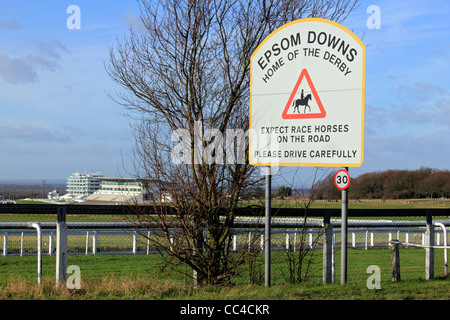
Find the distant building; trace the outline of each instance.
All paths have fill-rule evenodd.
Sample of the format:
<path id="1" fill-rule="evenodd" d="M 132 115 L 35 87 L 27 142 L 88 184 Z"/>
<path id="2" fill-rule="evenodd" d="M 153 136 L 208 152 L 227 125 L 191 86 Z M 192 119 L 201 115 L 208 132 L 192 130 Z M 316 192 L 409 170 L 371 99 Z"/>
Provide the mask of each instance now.
<path id="1" fill-rule="evenodd" d="M 48 193 L 48 200 L 55 201 L 56 201 L 60 200 L 60 196 L 58 191 L 56 189 Z"/>
<path id="2" fill-rule="evenodd" d="M 98 201 L 122 203 L 143 203 L 151 200 L 164 201 L 171 201 L 172 199 L 170 195 L 162 190 L 156 181 L 135 179 L 131 178 L 108 178 L 104 177 L 100 178 L 101 182 L 101 188 L 90 195 L 86 197 L 86 201 Z"/>
<path id="3" fill-rule="evenodd" d="M 113 178 L 105 177 L 101 174 L 96 174 L 74 173 L 67 180 L 67 194 L 60 198 L 64 200 L 78 202 L 91 201 L 121 203 L 142 203 L 150 200 L 163 201 L 172 201 L 171 195 L 166 192 L 154 180 L 144 180 L 129 178 Z"/>
<path id="4" fill-rule="evenodd" d="M 101 177 L 100 180 L 101 181 L 100 188 L 86 198 L 86 200 L 100 201 L 121 202 L 126 202 L 135 201 L 142 202 L 147 200 L 146 196 L 147 192 L 145 187 L 142 182 L 136 179 L 128 178 L 111 178 Z"/>
<path id="5" fill-rule="evenodd" d="M 101 182 L 100 178 L 104 175 L 99 173 L 94 174 L 78 173 L 73 173 L 67 180 L 67 194 L 63 196 L 65 199 L 77 201 L 82 201 L 88 196 L 101 188 Z"/>
<path id="6" fill-rule="evenodd" d="M 6 199 L 4 195 L 2 194 L 0 194 L 0 204 L 16 204 L 16 202 L 15 201 Z"/>

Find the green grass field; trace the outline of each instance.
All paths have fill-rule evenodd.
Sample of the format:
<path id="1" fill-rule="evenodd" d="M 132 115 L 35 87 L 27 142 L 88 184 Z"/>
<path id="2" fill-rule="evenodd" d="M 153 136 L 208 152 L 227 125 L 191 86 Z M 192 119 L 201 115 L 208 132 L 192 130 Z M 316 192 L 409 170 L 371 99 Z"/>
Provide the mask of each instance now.
<path id="1" fill-rule="evenodd" d="M 36 284 L 37 256 L 0 256 L 0 299 L 84 299 L 88 300 L 109 299 L 234 299 L 238 300 L 255 299 L 311 299 L 320 300 L 333 299 L 356 300 L 372 300 L 435 299 L 446 300 L 450 298 L 450 278 L 444 277 L 443 258 L 443 250 L 435 250 L 435 279 L 428 281 L 423 280 L 425 276 L 425 251 L 421 249 L 405 248 L 401 249 L 401 282 L 392 283 L 391 266 L 391 254 L 388 247 L 372 249 L 348 249 L 348 282 L 345 286 L 340 285 L 340 250 L 335 252 L 335 284 L 322 284 L 322 251 L 315 250 L 307 281 L 300 283 L 290 283 L 285 252 L 272 252 L 272 286 L 268 288 L 264 287 L 264 254 L 260 254 L 250 275 L 248 264 L 243 266 L 231 285 L 226 287 L 213 287 L 193 288 L 190 275 L 192 271 L 180 266 L 173 270 L 165 267 L 157 255 L 104 254 L 88 255 L 84 254 L 86 236 L 78 235 L 68 240 L 77 248 L 79 254 L 69 254 L 68 265 L 78 265 L 81 271 L 82 289 L 73 291 L 55 289 L 55 256 L 43 256 L 43 286 L 39 289 Z M 360 202 L 350 201 L 349 208 L 448 208 L 448 201 L 397 200 L 385 201 L 366 201 Z M 0 220 L 8 222 L 27 222 L 31 221 L 54 222 L 56 218 L 52 215 L 10 215 L 2 214 Z M 116 216 L 67 215 L 67 222 L 100 221 L 124 221 L 124 217 Z M 381 271 L 381 289 L 368 289 L 366 283 L 371 274 L 367 273 L 367 268 L 372 265 L 379 266 Z M 317 201 L 311 204 L 313 208 L 340 208 L 340 202 Z M 301 206 L 297 201 L 274 199 L 273 207 L 286 207 Z M 20 236 L 11 234 L 8 239 L 11 243 L 7 250 L 12 253 L 17 253 Z M 29 235 L 23 245 L 31 251 L 36 247 L 35 236 Z M 121 246 L 110 239 L 98 237 L 98 246 Z M 48 252 L 47 238 L 44 236 L 44 252 Z M 121 241 L 131 242 L 130 236 L 124 237 Z M 145 247 L 140 243 L 140 252 L 145 251 Z"/>
<path id="2" fill-rule="evenodd" d="M 349 209 L 421 209 L 444 208 L 449 208 L 450 203 L 447 199 L 443 200 L 407 199 L 396 200 L 368 199 L 362 199 L 358 202 L 354 199 L 349 199 L 348 205 Z M 272 199 L 272 207 L 304 207 L 307 201 L 300 199 Z M 337 202 L 332 202 L 325 200 L 317 200 L 311 203 L 311 208 L 316 208 L 341 209 L 341 201 L 337 199 Z M 260 205 L 264 205 L 261 201 Z M 240 203 L 245 205 L 245 202 Z M 254 202 L 247 202 L 250 204 Z"/>
<path id="3" fill-rule="evenodd" d="M 286 264 L 287 260 L 284 252 L 273 252 L 272 257 L 272 286 L 268 288 L 264 287 L 264 274 L 263 253 L 259 257 L 254 267 L 253 281 L 250 281 L 248 264 L 241 267 L 240 274 L 233 279 L 233 285 L 225 287 L 192 288 L 191 270 L 178 266 L 175 270 L 165 267 L 158 255 L 68 255 L 68 265 L 78 265 L 81 271 L 82 287 L 79 291 L 58 291 L 54 289 L 55 269 L 55 257 L 43 256 L 43 273 L 44 285 L 41 289 L 36 287 L 36 256 L 18 256 L 0 257 L 0 299 L 240 299 L 320 299 L 440 299 L 450 299 L 450 279 L 443 277 L 442 250 L 436 253 L 436 279 L 424 282 L 424 249 L 401 249 L 401 282 L 392 283 L 390 252 L 388 248 L 366 250 L 352 249 L 348 251 L 348 283 L 344 286 L 340 285 L 339 267 L 339 258 L 336 259 L 336 278 L 334 284 L 322 284 L 321 251 L 315 250 L 307 282 L 294 284 L 290 282 Z M 381 289 L 369 289 L 366 282 L 371 274 L 366 272 L 369 265 L 378 265 L 381 271 Z M 341 254 L 337 250 L 336 257 Z"/>
<path id="4" fill-rule="evenodd" d="M 349 208 L 370 209 L 377 209 L 412 208 L 449 208 L 450 202 L 448 199 L 390 199 L 359 199 L 358 202 L 353 199 L 349 199 Z M 306 201 L 301 199 L 272 199 L 272 207 L 303 207 Z M 332 202 L 325 200 L 316 200 L 311 203 L 311 208 L 340 208 L 340 199 L 336 202 Z M 248 200 L 250 201 L 242 200 L 239 204 L 243 206 L 254 205 L 264 205 L 264 199 L 260 200 Z M 45 202 L 29 200 L 19 200 L 16 202 L 23 204 L 49 204 Z"/>

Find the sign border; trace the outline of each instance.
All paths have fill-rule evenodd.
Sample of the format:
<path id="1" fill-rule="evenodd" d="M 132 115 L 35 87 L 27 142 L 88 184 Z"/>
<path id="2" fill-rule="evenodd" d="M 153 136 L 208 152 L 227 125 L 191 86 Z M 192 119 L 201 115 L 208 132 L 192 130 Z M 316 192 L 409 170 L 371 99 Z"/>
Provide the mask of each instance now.
<path id="1" fill-rule="evenodd" d="M 337 189 L 341 190 L 341 191 L 345 190 L 349 188 L 351 178 L 349 173 L 348 171 L 344 169 L 342 169 L 338 170 L 335 174 L 334 179 L 334 183 Z M 348 182 L 344 188 L 340 188 L 337 184 L 336 182 L 336 178 L 339 172 L 345 172 L 348 177 Z"/>
<path id="2" fill-rule="evenodd" d="M 250 59 L 250 77 L 249 124 L 249 164 L 255 166 L 288 166 L 311 167 L 358 167 L 362 165 L 364 161 L 364 135 L 365 125 L 364 121 L 365 115 L 365 84 L 366 62 L 366 47 L 362 41 L 350 30 L 344 26 L 336 22 L 327 19 L 319 18 L 304 18 L 302 19 L 295 20 L 288 23 L 275 30 L 264 39 L 253 52 Z M 273 36 L 282 30 L 294 24 L 302 23 L 304 22 L 317 22 L 326 23 L 337 27 L 345 32 L 357 41 L 360 45 L 363 51 L 362 60 L 363 58 L 362 73 L 362 85 L 361 92 L 362 90 L 361 135 L 361 161 L 358 163 L 308 163 L 299 162 L 301 163 L 281 162 L 270 162 L 266 163 L 258 162 L 252 162 L 250 152 L 251 147 L 252 113 L 252 95 L 253 81 L 252 77 L 253 61 L 254 57 L 264 44 Z"/>

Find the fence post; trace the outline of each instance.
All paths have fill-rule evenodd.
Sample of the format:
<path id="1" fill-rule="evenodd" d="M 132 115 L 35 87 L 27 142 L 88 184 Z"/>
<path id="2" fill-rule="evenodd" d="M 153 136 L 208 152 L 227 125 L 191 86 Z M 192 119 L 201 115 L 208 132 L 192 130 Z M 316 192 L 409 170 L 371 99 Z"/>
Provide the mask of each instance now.
<path id="1" fill-rule="evenodd" d="M 146 254 L 149 255 L 150 249 L 150 241 L 151 231 L 148 231 L 147 236 L 147 241 Z"/>
<path id="2" fill-rule="evenodd" d="M 290 235 L 291 234 L 287 233 L 285 235 L 285 249 L 286 251 L 290 251 Z"/>
<path id="3" fill-rule="evenodd" d="M 92 248 L 92 254 L 95 255 L 96 255 L 97 251 L 97 231 L 93 231 L 93 236 L 92 241 L 93 239 L 92 243 L 93 241 Z"/>
<path id="4" fill-rule="evenodd" d="M 60 286 L 64 285 L 66 281 L 67 263 L 67 235 L 66 212 L 66 207 L 57 207 L 57 217 L 56 240 L 57 240 L 56 247 L 56 286 Z"/>
<path id="5" fill-rule="evenodd" d="M 49 237 L 49 256 L 52 256 L 53 250 L 53 236 L 54 238 L 53 232 L 50 232 Z"/>
<path id="6" fill-rule="evenodd" d="M 330 211 L 324 211 L 324 218 L 323 222 L 324 228 L 323 253 L 323 283 L 332 283 L 332 256 L 333 250 L 332 246 L 333 236 L 333 230 L 332 226 L 330 222 Z"/>
<path id="7" fill-rule="evenodd" d="M 86 240 L 85 251 L 85 255 L 88 255 L 89 245 L 89 231 L 87 231 L 86 234 Z"/>
<path id="8" fill-rule="evenodd" d="M 132 246 L 133 254 L 137 254 L 137 233 L 138 232 L 134 231 L 133 236 L 133 244 Z"/>
<path id="9" fill-rule="evenodd" d="M 261 251 L 265 250 L 265 234 L 261 234 L 260 247 L 260 249 Z"/>
<path id="10" fill-rule="evenodd" d="M 365 236 L 365 250 L 369 249 L 368 248 L 368 232 L 366 229 Z"/>
<path id="11" fill-rule="evenodd" d="M 430 211 L 427 211 L 426 218 L 426 228 L 425 241 L 426 249 L 425 247 L 426 253 L 426 261 L 425 280 L 429 280 L 434 278 L 434 247 L 433 249 L 434 243 L 434 226 L 432 222 L 432 216 Z"/>
<path id="12" fill-rule="evenodd" d="M 28 226 L 36 229 L 37 235 L 37 278 L 38 286 L 41 286 L 42 282 L 42 235 L 41 228 L 39 224 L 40 223 L 28 223 Z"/>
<path id="13" fill-rule="evenodd" d="M 297 233 L 298 229 L 296 228 L 294 235 L 294 240 L 293 251 L 296 252 L 297 237 Z"/>
<path id="14" fill-rule="evenodd" d="M 400 280 L 400 259 L 399 248 L 399 244 L 398 240 L 394 240 L 392 241 L 391 242 L 391 250 L 392 270 L 393 282 L 396 282 Z"/>
<path id="15" fill-rule="evenodd" d="M 8 246 L 8 233 L 6 232 L 4 232 L 3 241 L 3 256 L 7 256 Z"/>
<path id="16" fill-rule="evenodd" d="M 24 238 L 24 232 L 21 232 L 21 243 L 20 252 L 20 256 L 23 256 L 23 252 Z"/>
<path id="17" fill-rule="evenodd" d="M 447 246 L 448 248 L 447 231 L 446 226 L 442 223 L 440 222 L 434 223 L 435 226 L 438 226 L 442 228 L 443 234 L 443 246 L 445 247 L 444 252 L 444 262 L 445 274 L 447 277 L 448 273 L 448 251 Z M 439 246 L 439 241 L 438 244 Z M 439 236 L 439 233 L 438 234 Z"/>

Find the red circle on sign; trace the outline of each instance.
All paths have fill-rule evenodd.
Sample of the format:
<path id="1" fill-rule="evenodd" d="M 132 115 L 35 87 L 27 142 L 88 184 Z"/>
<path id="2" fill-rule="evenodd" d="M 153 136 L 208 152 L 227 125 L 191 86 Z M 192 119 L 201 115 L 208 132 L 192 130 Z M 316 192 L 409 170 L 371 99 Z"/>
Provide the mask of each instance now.
<path id="1" fill-rule="evenodd" d="M 344 169 L 341 169 L 336 172 L 334 179 L 335 186 L 340 190 L 344 190 L 348 188 L 350 183 L 350 176 L 348 172 Z"/>

